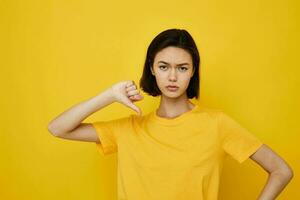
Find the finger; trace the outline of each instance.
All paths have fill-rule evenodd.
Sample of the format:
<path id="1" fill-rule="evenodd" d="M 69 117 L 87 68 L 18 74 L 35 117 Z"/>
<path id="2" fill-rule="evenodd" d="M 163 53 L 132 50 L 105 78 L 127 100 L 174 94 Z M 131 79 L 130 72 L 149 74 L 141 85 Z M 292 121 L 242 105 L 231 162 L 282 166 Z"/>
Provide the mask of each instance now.
<path id="1" fill-rule="evenodd" d="M 132 103 L 130 107 L 140 115 L 141 115 L 141 111 L 139 107 L 138 107 L 134 104 Z"/>
<path id="2" fill-rule="evenodd" d="M 128 92 L 127 91 L 128 98 L 129 96 L 133 96 L 140 93 L 139 92 L 138 90 L 133 90 Z"/>
<path id="3" fill-rule="evenodd" d="M 140 117 L 142 114 L 142 112 L 140 108 L 135 105 L 137 112 L 137 113 Z"/>
<path id="4" fill-rule="evenodd" d="M 136 88 L 136 86 L 134 85 L 130 85 L 132 86 L 128 86 L 126 89 L 126 91 L 135 90 Z"/>
<path id="5" fill-rule="evenodd" d="M 130 99 L 124 96 L 123 96 L 121 100 L 125 103 L 126 106 L 132 109 L 138 113 L 140 112 L 140 110 L 135 104 L 134 105 Z"/>
<path id="6" fill-rule="evenodd" d="M 128 87 L 134 84 L 135 83 L 131 80 L 128 80 L 127 85 L 126 83 L 126 87 Z"/>
<path id="7" fill-rule="evenodd" d="M 144 97 L 140 95 L 135 95 L 129 98 L 132 102 L 136 102 L 142 100 Z"/>
<path id="8" fill-rule="evenodd" d="M 140 100 L 144 98 L 143 95 L 139 94 L 137 95 L 135 95 L 137 99 L 139 99 Z"/>
<path id="9" fill-rule="evenodd" d="M 144 97 L 140 94 L 134 94 L 136 95 L 129 96 L 129 99 L 132 101 L 139 101 L 143 99 Z"/>
<path id="10" fill-rule="evenodd" d="M 138 94 L 128 97 L 133 101 L 138 101 L 144 98 L 142 95 Z"/>

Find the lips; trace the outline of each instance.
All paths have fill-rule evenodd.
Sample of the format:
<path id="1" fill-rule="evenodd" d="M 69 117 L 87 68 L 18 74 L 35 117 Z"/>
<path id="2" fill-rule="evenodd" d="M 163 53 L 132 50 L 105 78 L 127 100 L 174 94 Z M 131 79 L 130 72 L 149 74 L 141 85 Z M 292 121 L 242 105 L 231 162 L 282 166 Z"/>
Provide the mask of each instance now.
<path id="1" fill-rule="evenodd" d="M 178 88 L 178 86 L 176 86 L 168 85 L 167 88 Z"/>
<path id="2" fill-rule="evenodd" d="M 166 87 L 169 91 L 174 92 L 176 92 L 177 91 L 179 87 L 175 86 L 170 86 L 170 85 Z"/>

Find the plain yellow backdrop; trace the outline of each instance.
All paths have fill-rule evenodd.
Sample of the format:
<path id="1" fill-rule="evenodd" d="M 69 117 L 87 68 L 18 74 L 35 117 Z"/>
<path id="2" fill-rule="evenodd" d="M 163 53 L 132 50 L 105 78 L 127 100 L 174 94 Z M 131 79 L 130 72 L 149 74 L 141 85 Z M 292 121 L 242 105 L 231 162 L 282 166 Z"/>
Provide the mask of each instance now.
<path id="1" fill-rule="evenodd" d="M 191 1 L 187 0 L 183 1 L 86 1 L 80 0 L 72 1 L 2 0 L 0 5 L 1 43 L 1 92 L 0 199 L 15 200 L 19 199 L 28 200 L 68 199 L 77 200 L 115 200 L 117 196 L 116 155 L 102 156 L 98 151 L 94 143 L 65 140 L 54 137 L 47 131 L 48 122 L 66 109 L 99 93 L 116 82 L 123 80 L 134 80 L 137 84 L 141 76 L 147 48 L 153 38 L 163 30 L 171 28 L 182 28 L 188 30 L 196 41 L 201 56 L 201 67 L 200 98 L 197 103 L 222 109 L 237 120 L 287 161 L 294 169 L 294 178 L 277 199 L 292 200 L 300 199 L 299 190 L 300 181 L 298 175 L 300 171 L 299 156 L 300 135 L 299 120 L 300 107 L 299 82 L 299 13 L 295 13 L 299 6 L 296 1 L 267 0 Z M 249 159 L 241 165 L 229 157 L 225 163 L 220 186 L 220 200 L 252 200 L 256 198 L 267 180 L 267 173 L 258 165 Z M 118 103 L 114 103 L 84 120 L 86 122 L 111 119 L 126 116 L 136 112 Z M 155 98 L 142 93 L 145 98 L 136 104 L 146 113 L 157 107 L 159 98 Z"/>

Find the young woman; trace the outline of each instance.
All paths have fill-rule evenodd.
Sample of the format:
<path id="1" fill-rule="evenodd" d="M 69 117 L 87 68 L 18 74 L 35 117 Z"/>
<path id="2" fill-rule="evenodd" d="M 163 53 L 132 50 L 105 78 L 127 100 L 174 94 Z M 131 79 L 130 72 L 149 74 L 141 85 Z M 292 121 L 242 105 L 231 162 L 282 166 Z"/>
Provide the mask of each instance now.
<path id="1" fill-rule="evenodd" d="M 57 117 L 49 123 L 48 130 L 55 136 L 66 139 L 95 142 L 102 155 L 118 152 L 118 200 L 218 200 L 219 180 L 225 155 L 230 155 L 241 164 L 249 157 L 269 173 L 269 178 L 258 199 L 263 200 L 275 199 L 293 177 L 292 169 L 282 158 L 236 121 L 221 110 L 193 104 L 189 99 L 199 96 L 199 73 L 200 57 L 195 43 L 188 31 L 181 29 L 170 29 L 162 32 L 155 37 L 148 48 L 142 77 L 140 81 L 140 87 L 148 94 L 154 96 L 160 96 L 160 102 L 159 107 L 143 116 L 141 110 L 133 103 L 143 99 L 134 81 L 128 80 L 119 82 L 97 95 L 72 107 Z M 118 102 L 136 111 L 139 115 L 132 115 L 108 121 L 99 121 L 92 123 L 81 123 L 86 117 L 114 102 Z"/>

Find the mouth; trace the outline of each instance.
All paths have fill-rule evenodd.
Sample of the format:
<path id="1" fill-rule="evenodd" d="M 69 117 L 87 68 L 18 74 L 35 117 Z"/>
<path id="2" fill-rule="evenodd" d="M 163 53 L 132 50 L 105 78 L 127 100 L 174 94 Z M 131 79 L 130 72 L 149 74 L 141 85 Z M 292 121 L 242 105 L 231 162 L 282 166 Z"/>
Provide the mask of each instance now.
<path id="1" fill-rule="evenodd" d="M 179 87 L 175 86 L 167 86 L 166 88 L 170 91 L 174 91 L 178 90 Z"/>

